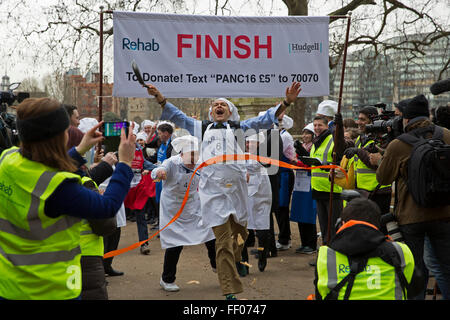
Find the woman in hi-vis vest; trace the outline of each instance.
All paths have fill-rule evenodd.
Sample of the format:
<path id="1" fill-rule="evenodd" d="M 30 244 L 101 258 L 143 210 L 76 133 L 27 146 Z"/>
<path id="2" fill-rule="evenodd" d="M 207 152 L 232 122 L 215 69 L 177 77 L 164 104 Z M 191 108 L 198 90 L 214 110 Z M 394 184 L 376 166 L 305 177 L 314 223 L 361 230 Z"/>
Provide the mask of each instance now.
<path id="1" fill-rule="evenodd" d="M 128 191 L 133 174 L 130 167 L 134 154 L 135 141 L 131 129 L 127 137 L 122 129 L 119 151 L 119 161 L 103 196 L 86 188 L 81 185 L 81 177 L 74 172 L 85 162 L 82 156 L 93 146 L 103 139 L 102 134 L 96 130 L 102 125 L 102 121 L 86 133 L 78 146 L 67 151 L 69 120 L 67 112 L 58 101 L 48 98 L 31 98 L 23 101 L 17 108 L 17 126 L 21 142 L 19 147 L 13 147 L 4 151 L 0 156 L 0 269 L 0 299 L 43 299 L 47 300 L 62 299 L 78 299 L 81 291 L 80 244 L 81 218 L 94 219 L 113 217 L 119 209 Z"/>

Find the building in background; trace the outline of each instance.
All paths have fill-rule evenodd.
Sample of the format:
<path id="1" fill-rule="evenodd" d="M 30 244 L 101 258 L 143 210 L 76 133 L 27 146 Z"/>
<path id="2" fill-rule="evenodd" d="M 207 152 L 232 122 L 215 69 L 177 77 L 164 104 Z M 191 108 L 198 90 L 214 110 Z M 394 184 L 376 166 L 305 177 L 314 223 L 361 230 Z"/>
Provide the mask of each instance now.
<path id="1" fill-rule="evenodd" d="M 77 106 L 80 118 L 89 117 L 98 118 L 98 107 L 99 75 L 96 64 L 92 67 L 83 78 L 78 67 L 70 70 L 66 72 L 64 80 L 64 103 Z M 120 115 L 120 102 L 118 97 L 112 97 L 113 84 L 106 82 L 109 80 L 105 77 L 103 81 L 103 113 L 110 112 Z"/>
<path id="2" fill-rule="evenodd" d="M 445 105 L 450 99 L 450 92 L 435 96 L 430 93 L 429 87 L 438 80 L 440 72 L 448 62 L 450 54 L 450 37 L 440 39 L 427 46 L 423 47 L 423 55 L 407 50 L 390 49 L 379 53 L 374 59 L 374 51 L 372 47 L 367 49 L 349 53 L 346 64 L 342 106 L 343 117 L 357 117 L 358 111 L 361 107 L 378 103 L 386 103 L 388 111 L 392 109 L 392 104 L 397 102 L 423 93 L 430 102 L 430 108 Z M 336 68 L 330 71 L 330 99 L 338 99 L 342 62 Z M 403 42 L 406 38 L 402 36 L 388 39 L 394 46 Z M 409 40 L 422 40 L 423 34 L 408 35 Z M 447 79 L 450 75 L 450 71 L 446 70 L 441 74 L 441 79 Z"/>

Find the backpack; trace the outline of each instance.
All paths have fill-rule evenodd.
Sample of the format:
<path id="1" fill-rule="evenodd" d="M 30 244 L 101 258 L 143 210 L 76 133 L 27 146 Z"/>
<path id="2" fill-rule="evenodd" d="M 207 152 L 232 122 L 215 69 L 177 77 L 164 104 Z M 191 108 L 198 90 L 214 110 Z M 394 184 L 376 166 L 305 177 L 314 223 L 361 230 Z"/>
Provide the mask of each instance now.
<path id="1" fill-rule="evenodd" d="M 450 145 L 446 144 L 442 139 L 443 135 L 443 127 L 435 126 L 422 127 L 396 137 L 401 141 L 405 142 L 413 147 L 410 157 L 407 164 L 407 188 L 413 199 L 419 207 L 431 208 L 450 205 Z M 431 139 L 426 139 L 425 134 L 429 132 L 433 133 Z"/>

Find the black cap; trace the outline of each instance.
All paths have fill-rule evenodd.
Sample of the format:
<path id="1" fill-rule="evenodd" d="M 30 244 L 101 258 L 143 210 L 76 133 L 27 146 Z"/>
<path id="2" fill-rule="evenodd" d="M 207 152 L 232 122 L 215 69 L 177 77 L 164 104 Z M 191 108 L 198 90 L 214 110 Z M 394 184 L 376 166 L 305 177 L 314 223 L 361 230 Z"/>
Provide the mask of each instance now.
<path id="1" fill-rule="evenodd" d="M 366 106 L 359 110 L 359 113 L 362 113 L 366 115 L 367 117 L 372 118 L 374 116 L 378 115 L 378 112 L 376 107 L 370 106 Z"/>
<path id="2" fill-rule="evenodd" d="M 399 110 L 399 111 L 403 113 L 404 111 L 404 110 L 411 99 L 404 99 L 406 100 L 402 100 L 397 104 L 395 104 L 395 108 L 396 106 Z"/>
<path id="3" fill-rule="evenodd" d="M 429 117 L 429 106 L 428 101 L 423 94 L 422 94 L 408 100 L 405 107 L 404 106 L 403 114 L 403 118 L 407 119 L 411 119 L 422 116 Z"/>

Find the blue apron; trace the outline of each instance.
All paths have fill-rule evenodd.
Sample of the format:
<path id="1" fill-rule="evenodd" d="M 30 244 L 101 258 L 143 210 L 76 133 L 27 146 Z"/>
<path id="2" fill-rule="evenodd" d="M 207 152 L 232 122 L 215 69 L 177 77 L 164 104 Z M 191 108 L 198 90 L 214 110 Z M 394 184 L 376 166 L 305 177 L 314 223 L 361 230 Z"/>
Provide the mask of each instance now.
<path id="1" fill-rule="evenodd" d="M 168 146 L 171 142 L 171 138 L 169 138 L 165 145 L 163 142 L 160 146 L 158 150 L 157 157 L 157 161 L 159 165 L 167 158 L 166 155 Z M 160 182 L 155 182 L 155 199 L 158 204 L 160 201 L 160 197 L 162 189 L 162 181 L 158 181 Z"/>
<path id="2" fill-rule="evenodd" d="M 316 224 L 316 202 L 312 198 L 312 192 L 310 188 L 309 192 L 295 191 L 294 189 L 292 196 L 292 202 L 291 207 L 290 220 L 296 222 L 312 224 Z M 308 170 L 308 176 L 311 177 L 311 172 Z"/>

